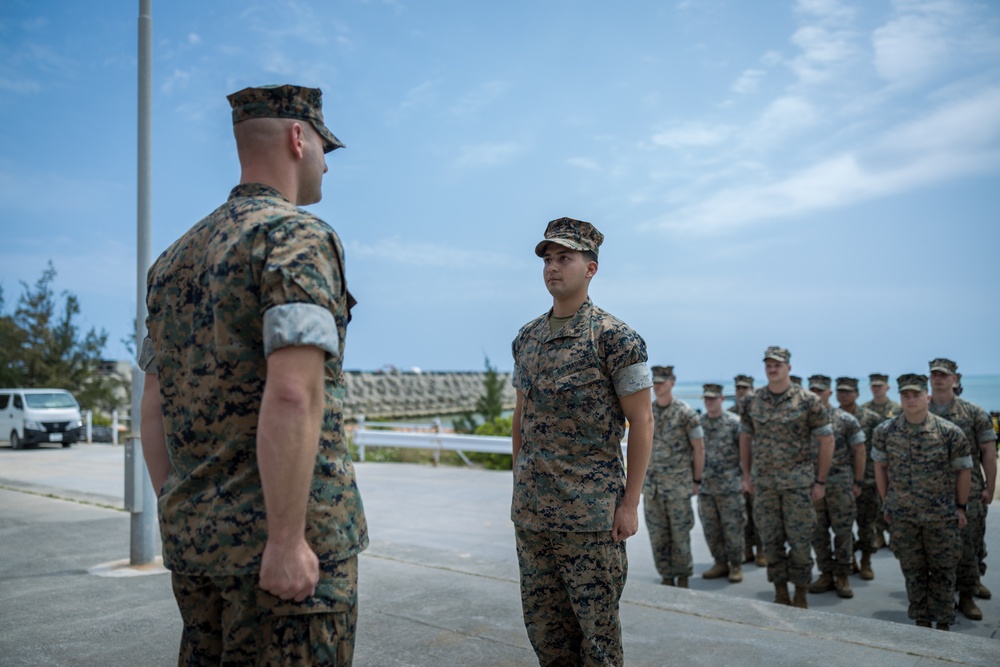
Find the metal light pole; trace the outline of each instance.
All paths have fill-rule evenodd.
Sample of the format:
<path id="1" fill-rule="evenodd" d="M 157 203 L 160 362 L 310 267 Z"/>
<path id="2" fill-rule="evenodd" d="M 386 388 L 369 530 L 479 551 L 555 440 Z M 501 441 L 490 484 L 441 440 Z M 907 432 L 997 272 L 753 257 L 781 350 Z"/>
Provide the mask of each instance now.
<path id="1" fill-rule="evenodd" d="M 152 0 L 140 0 L 138 23 L 138 144 L 137 191 L 136 352 L 146 336 L 146 274 L 150 264 L 151 246 L 150 234 L 151 224 L 152 52 Z M 142 453 L 140 436 L 143 375 L 133 360 L 132 384 L 131 429 L 125 452 L 125 507 L 131 514 L 130 547 L 130 565 L 141 565 L 153 562 L 155 557 L 153 550 L 157 510 L 156 499 Z"/>

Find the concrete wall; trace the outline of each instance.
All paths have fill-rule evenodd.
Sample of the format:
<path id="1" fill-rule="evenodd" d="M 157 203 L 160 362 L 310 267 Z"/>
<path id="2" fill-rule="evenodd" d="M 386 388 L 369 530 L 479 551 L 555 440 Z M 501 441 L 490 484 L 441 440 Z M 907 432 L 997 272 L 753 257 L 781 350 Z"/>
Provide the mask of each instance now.
<path id="1" fill-rule="evenodd" d="M 474 410 L 477 399 L 482 395 L 485 372 L 381 372 L 345 371 L 346 394 L 344 399 L 345 419 L 354 420 L 359 414 L 369 418 L 389 418 L 396 419 L 457 413 Z M 512 409 L 515 404 L 516 394 L 510 383 L 510 374 L 499 373 L 504 386 L 503 403 L 505 409 Z"/>

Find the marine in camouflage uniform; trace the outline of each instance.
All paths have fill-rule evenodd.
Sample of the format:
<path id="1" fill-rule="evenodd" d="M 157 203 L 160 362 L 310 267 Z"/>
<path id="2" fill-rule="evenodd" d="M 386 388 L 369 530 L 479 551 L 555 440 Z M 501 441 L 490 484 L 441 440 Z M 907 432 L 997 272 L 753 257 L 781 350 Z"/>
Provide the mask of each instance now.
<path id="1" fill-rule="evenodd" d="M 654 426 L 652 450 L 643 489 L 644 516 L 649 534 L 655 564 L 664 584 L 686 588 L 694 567 L 690 543 L 690 531 L 694 524 L 691 496 L 696 493 L 701 481 L 704 459 L 704 446 L 702 429 L 697 413 L 683 402 L 673 398 L 672 391 L 675 381 L 673 366 L 654 366 L 652 370 L 654 400 L 652 407 Z"/>
<path id="2" fill-rule="evenodd" d="M 745 563 L 753 562 L 762 567 L 766 566 L 766 560 L 763 550 L 763 546 L 756 528 L 753 517 L 753 493 L 743 493 L 746 519 L 744 538 L 745 549 L 744 558 Z M 752 391 L 754 387 L 754 380 L 752 376 L 740 374 L 734 377 L 736 403 L 727 409 L 739 419 L 739 407 L 742 397 Z M 753 552 L 756 547 L 756 556 Z"/>
<path id="3" fill-rule="evenodd" d="M 929 409 L 932 413 L 949 421 L 959 427 L 970 444 L 972 460 L 971 483 L 967 512 L 968 524 L 961 532 L 963 549 L 956 573 L 956 584 L 959 595 L 959 608 L 969 620 L 981 620 L 984 615 L 973 599 L 979 586 L 980 572 L 980 550 L 985 541 L 986 508 L 992 501 L 995 489 L 997 464 L 996 447 L 996 437 L 990 417 L 982 408 L 954 395 L 953 387 L 957 374 L 957 363 L 940 357 L 930 362 L 931 384 L 932 392 Z"/>
<path id="4" fill-rule="evenodd" d="M 860 494 L 856 497 L 858 537 L 855 547 L 862 555 L 858 572 L 863 580 L 874 580 L 874 573 L 871 564 L 871 556 L 876 550 L 874 544 L 875 533 L 878 518 L 881 514 L 881 502 L 875 483 L 874 465 L 871 460 L 871 449 L 874 429 L 883 420 L 878 414 L 861 406 L 856 403 L 859 382 L 857 378 L 839 377 L 836 381 L 837 397 L 840 408 L 857 419 L 865 436 L 866 460 L 865 471 Z"/>
<path id="5" fill-rule="evenodd" d="M 853 558 L 853 527 L 856 515 L 855 499 L 861 492 L 865 466 L 864 434 L 859 423 L 853 416 L 838 408 L 833 408 L 831 412 L 833 432 L 835 445 L 829 474 L 826 479 L 825 496 L 814 503 L 818 517 L 813 543 L 820 575 L 809 587 L 811 593 L 820 593 L 835 589 L 838 597 L 853 598 L 853 591 L 849 583 Z M 817 374 L 809 378 L 809 389 L 816 393 L 828 408 L 832 382 L 830 377 Z M 833 547 L 831 548 L 831 530 L 833 534 Z"/>
<path id="6" fill-rule="evenodd" d="M 833 440 L 830 412 L 816 395 L 790 383 L 790 354 L 787 349 L 774 346 L 767 348 L 764 360 L 769 384 L 744 397 L 740 405 L 740 445 L 743 473 L 742 490 L 755 492 L 754 510 L 757 527 L 762 539 L 768 563 L 768 580 L 775 584 L 775 602 L 804 608 L 808 606 L 806 594 L 812 571 L 811 543 L 817 521 L 813 502 L 825 496 L 824 487 L 831 463 Z M 795 584 L 795 599 L 789 597 L 788 582 Z"/>
<path id="7" fill-rule="evenodd" d="M 172 571 L 173 587 L 183 623 L 180 665 L 351 664 L 357 613 L 357 555 L 369 543 L 365 517 L 343 431 L 342 414 L 344 340 L 353 300 L 345 285 L 343 248 L 337 234 L 318 218 L 295 205 L 318 202 L 326 153 L 342 145 L 323 124 L 319 89 L 285 86 L 246 89 L 229 96 L 244 176 L 225 204 L 194 226 L 159 257 L 148 272 L 148 337 L 144 340 L 139 365 L 146 374 L 141 424 L 143 449 L 156 490 L 165 565 Z"/>
<path id="8" fill-rule="evenodd" d="M 893 418 L 901 413 L 901 405 L 887 396 L 889 389 L 889 380 L 888 375 L 880 373 L 869 374 L 870 388 L 874 398 L 870 401 L 865 403 L 861 407 L 871 410 L 880 416 L 882 420 Z M 884 513 L 880 511 L 877 516 L 875 536 L 873 546 L 876 551 L 889 543 L 885 534 L 890 530 L 884 519 Z"/>
<path id="9" fill-rule="evenodd" d="M 897 379 L 905 413 L 881 423 L 875 430 L 872 454 L 876 470 L 876 480 L 893 533 L 893 551 L 900 564 L 905 579 L 909 604 L 908 615 L 920 626 L 928 627 L 935 621 L 940 629 L 950 629 L 955 617 L 954 593 L 956 568 L 962 551 L 960 530 L 966 523 L 965 506 L 967 502 L 972 459 L 970 446 L 960 429 L 948 421 L 929 413 L 927 406 L 927 376 L 906 373 Z"/>
<path id="10" fill-rule="evenodd" d="M 703 398 L 706 410 L 700 417 L 704 440 L 704 466 L 698 498 L 699 515 L 707 542 L 715 564 L 701 576 L 708 579 L 726 576 L 735 583 L 743 580 L 742 563 L 744 555 L 745 500 L 740 492 L 741 472 L 739 445 L 739 419 L 730 412 L 722 410 L 723 390 L 721 384 L 703 384 Z"/>
<path id="11" fill-rule="evenodd" d="M 650 449 L 652 430 L 646 345 L 641 337 L 624 323 L 593 304 L 587 295 L 590 281 L 597 270 L 597 253 L 604 236 L 589 223 L 564 217 L 550 222 L 535 253 L 544 259 L 543 277 L 553 300 L 553 309 L 522 327 L 512 345 L 514 368 L 512 383 L 518 393 L 513 418 L 514 481 L 511 517 L 514 524 L 521 583 L 522 607 L 527 634 L 541 665 L 620 665 L 624 663 L 618 607 L 627 574 L 625 539 L 638 530 L 638 505 Z M 627 478 L 621 447 L 627 417 L 629 422 Z"/>

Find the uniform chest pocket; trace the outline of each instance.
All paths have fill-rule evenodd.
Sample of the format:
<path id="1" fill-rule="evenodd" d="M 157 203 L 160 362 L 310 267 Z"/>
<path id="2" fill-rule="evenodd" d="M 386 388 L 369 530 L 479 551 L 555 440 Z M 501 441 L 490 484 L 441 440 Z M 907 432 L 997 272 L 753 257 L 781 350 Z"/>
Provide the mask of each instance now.
<path id="1" fill-rule="evenodd" d="M 805 413 L 804 409 L 799 408 L 787 411 L 782 411 L 777 420 L 782 424 L 786 425 L 798 422 L 802 420 Z"/>
<path id="2" fill-rule="evenodd" d="M 942 469 L 948 469 L 949 451 L 943 440 L 936 433 L 930 434 L 925 433 L 919 445 L 911 449 L 911 458 L 915 469 L 921 469 L 936 472 Z"/>
<path id="3" fill-rule="evenodd" d="M 574 392 L 602 378 L 598 369 L 594 368 L 588 368 L 586 369 L 570 373 L 556 379 L 554 383 L 557 392 Z"/>

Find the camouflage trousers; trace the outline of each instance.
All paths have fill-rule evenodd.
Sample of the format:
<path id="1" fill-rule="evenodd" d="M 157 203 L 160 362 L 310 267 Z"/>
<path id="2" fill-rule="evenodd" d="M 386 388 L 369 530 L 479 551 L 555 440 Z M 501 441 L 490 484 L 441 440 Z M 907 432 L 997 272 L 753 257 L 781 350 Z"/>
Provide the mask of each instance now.
<path id="1" fill-rule="evenodd" d="M 352 664 L 357 616 L 357 556 L 339 563 L 323 566 L 314 596 L 300 603 L 282 600 L 260 589 L 257 574 L 234 576 L 201 576 L 172 574 L 172 583 L 183 626 L 178 662 L 179 667 L 218 665 L 230 667 L 327 665 L 337 667 L 348 667 Z"/>
<path id="2" fill-rule="evenodd" d="M 915 620 L 951 624 L 955 621 L 955 570 L 962 552 L 961 536 L 956 519 L 945 521 L 923 522 L 909 521 L 893 518 L 891 523 L 893 552 L 900 564 L 905 580 L 909 602 L 908 617 Z"/>
<path id="3" fill-rule="evenodd" d="M 745 501 L 740 492 L 730 494 L 698 494 L 698 510 L 707 543 L 714 560 L 719 563 L 738 565 L 744 561 L 744 531 L 746 522 Z"/>
<path id="4" fill-rule="evenodd" d="M 528 637 L 542 667 L 620 667 L 624 664 L 619 613 L 619 602 L 627 577 L 627 559 L 625 541 L 614 543 L 609 531 L 578 533 L 551 531 L 531 531 L 515 527 L 523 615 Z"/>
<path id="5" fill-rule="evenodd" d="M 882 513 L 882 504 L 875 485 L 868 486 L 867 482 L 862 487 L 862 493 L 855 499 L 856 505 L 858 533 L 856 548 L 864 554 L 874 553 L 874 539 L 878 519 Z"/>
<path id="6" fill-rule="evenodd" d="M 745 510 L 746 522 L 744 534 L 744 541 L 746 546 L 756 546 L 759 552 L 762 548 L 762 543 L 758 534 L 753 516 L 753 494 L 749 493 L 743 493 L 745 504 Z"/>
<path id="7" fill-rule="evenodd" d="M 961 529 L 962 551 L 956 571 L 956 588 L 959 593 L 972 594 L 976 591 L 981 574 L 980 569 L 981 556 L 980 551 L 981 545 L 985 540 L 985 506 L 977 495 L 975 498 L 969 497 L 966 514 L 968 521 L 966 527 Z"/>
<path id="8" fill-rule="evenodd" d="M 812 556 L 812 543 L 816 522 L 816 513 L 811 498 L 811 492 L 809 487 L 787 489 L 755 488 L 754 511 L 758 532 L 761 537 L 768 564 L 767 571 L 768 581 L 779 584 L 790 582 L 797 586 L 806 586 L 810 583 L 813 563 Z"/>
<path id="9" fill-rule="evenodd" d="M 813 546 L 819 571 L 836 575 L 850 575 L 853 555 L 853 527 L 856 514 L 856 506 L 850 480 L 846 480 L 846 484 L 832 479 L 827 481 L 824 498 L 814 503 L 816 514 L 816 527 L 813 539 Z M 831 530 L 833 534 L 833 543 L 831 547 Z"/>
<path id="10" fill-rule="evenodd" d="M 693 560 L 690 542 L 690 532 L 694 524 L 694 516 L 690 495 L 686 493 L 664 493 L 658 490 L 655 494 L 643 494 L 644 516 L 651 543 L 654 561 L 658 572 L 663 578 L 690 577 L 693 573 Z"/>

